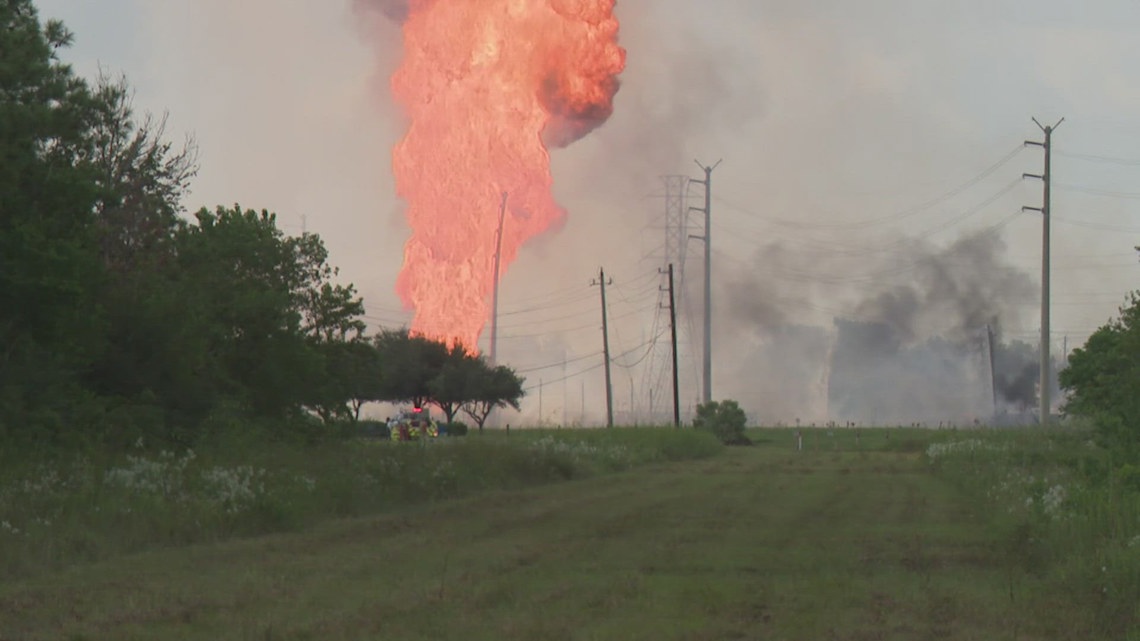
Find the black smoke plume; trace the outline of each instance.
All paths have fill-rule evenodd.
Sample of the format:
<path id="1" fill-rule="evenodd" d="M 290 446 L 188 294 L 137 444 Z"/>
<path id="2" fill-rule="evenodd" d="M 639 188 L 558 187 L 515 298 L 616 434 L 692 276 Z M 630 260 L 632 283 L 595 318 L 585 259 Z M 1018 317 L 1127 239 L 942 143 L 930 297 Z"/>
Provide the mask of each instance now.
<path id="1" fill-rule="evenodd" d="M 1036 287 L 1031 276 L 1004 260 L 1005 244 L 993 233 L 968 236 L 943 249 L 915 241 L 896 243 L 900 251 L 856 257 L 853 268 L 852 257 L 799 253 L 778 244 L 761 249 L 752 265 L 733 274 L 721 296 L 730 301 L 722 304 L 733 334 L 752 337 L 751 367 L 776 373 L 817 371 L 821 380 L 815 408 L 798 408 L 792 415 L 786 406 L 787 390 L 763 398 L 760 408 L 750 408 L 765 421 L 787 421 L 800 414 L 841 423 L 959 423 L 989 419 L 995 410 L 1020 411 L 1036 399 L 1035 350 L 1026 344 L 994 344 L 994 375 L 990 376 L 989 329 L 1000 335 L 1002 324 L 1019 320 L 1021 312 L 1036 304 Z M 829 348 L 799 346 L 792 354 L 785 325 L 803 323 L 808 316 L 822 329 L 815 340 L 827 342 Z M 763 346 L 774 342 L 786 344 L 777 351 Z M 720 358 L 740 360 L 741 355 L 722 353 Z M 1000 407 L 994 408 L 995 387 Z M 778 415 L 764 410 L 779 407 Z"/>

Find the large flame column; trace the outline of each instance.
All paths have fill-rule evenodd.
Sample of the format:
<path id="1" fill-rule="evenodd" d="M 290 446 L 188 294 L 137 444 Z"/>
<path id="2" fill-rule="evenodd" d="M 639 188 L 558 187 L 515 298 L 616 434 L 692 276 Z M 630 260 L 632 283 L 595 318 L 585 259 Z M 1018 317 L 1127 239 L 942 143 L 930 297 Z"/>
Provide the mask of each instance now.
<path id="1" fill-rule="evenodd" d="M 565 145 L 581 137 L 609 117 L 626 53 L 617 45 L 618 22 L 613 15 L 614 0 L 412 0 L 403 28 L 405 57 L 391 84 L 394 95 L 410 119 L 409 129 L 392 153 L 398 195 L 405 200 L 411 232 L 396 288 L 406 306 L 415 310 L 412 332 L 473 348 L 488 320 L 502 192 L 511 194 L 502 233 L 501 263 L 504 269 L 514 261 L 522 244 L 536 235 L 559 226 L 566 212 L 553 200 L 548 146 Z"/>

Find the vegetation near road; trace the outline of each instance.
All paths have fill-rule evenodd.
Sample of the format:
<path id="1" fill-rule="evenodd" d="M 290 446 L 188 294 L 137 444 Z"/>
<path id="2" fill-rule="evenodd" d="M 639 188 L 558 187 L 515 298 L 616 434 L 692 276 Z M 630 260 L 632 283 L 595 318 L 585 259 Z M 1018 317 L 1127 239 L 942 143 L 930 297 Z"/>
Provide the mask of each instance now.
<path id="1" fill-rule="evenodd" d="M 729 448 L 718 456 L 689 461 L 667 461 L 557 485 L 481 492 L 466 498 L 393 508 L 379 515 L 327 521 L 300 532 L 150 552 L 4 582 L 0 590 L 0 638 L 163 639 L 730 639 L 1138 639 L 1140 502 L 1135 491 L 1096 489 L 1087 473 L 1102 463 L 1105 455 L 1080 432 L 968 433 L 875 430 L 808 431 L 804 451 L 795 452 L 793 432 L 751 431 L 755 447 Z M 517 440 L 532 450 L 599 462 L 662 432 L 616 430 L 567 441 L 550 432 Z"/>

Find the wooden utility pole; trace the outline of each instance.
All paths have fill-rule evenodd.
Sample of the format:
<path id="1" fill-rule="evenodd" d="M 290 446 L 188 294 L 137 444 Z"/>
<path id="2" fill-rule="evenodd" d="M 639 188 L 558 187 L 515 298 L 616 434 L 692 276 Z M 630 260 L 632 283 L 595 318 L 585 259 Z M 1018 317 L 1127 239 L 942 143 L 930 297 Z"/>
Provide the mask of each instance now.
<path id="1" fill-rule="evenodd" d="M 492 367 L 497 366 L 498 312 L 499 288 L 502 244 L 508 193 L 503 191 L 499 215 L 498 230 L 496 240 L 496 249 L 494 257 L 494 271 L 490 344 L 489 360 Z"/>
<path id="2" fill-rule="evenodd" d="M 675 297 L 674 282 L 674 266 L 671 262 L 668 267 L 669 303 L 671 339 L 672 373 L 674 426 L 679 428 L 681 424 L 680 420 L 679 397 L 678 370 L 677 332 L 676 323 Z"/>
<path id="3" fill-rule="evenodd" d="M 606 284 L 612 284 L 612 278 L 608 282 L 602 267 L 599 273 L 599 279 L 590 284 L 600 286 L 603 339 L 604 362 L 606 393 L 607 417 L 607 427 L 611 428 L 614 426 L 613 419 L 613 402 L 609 344 L 608 337 L 608 325 L 606 295 Z"/>

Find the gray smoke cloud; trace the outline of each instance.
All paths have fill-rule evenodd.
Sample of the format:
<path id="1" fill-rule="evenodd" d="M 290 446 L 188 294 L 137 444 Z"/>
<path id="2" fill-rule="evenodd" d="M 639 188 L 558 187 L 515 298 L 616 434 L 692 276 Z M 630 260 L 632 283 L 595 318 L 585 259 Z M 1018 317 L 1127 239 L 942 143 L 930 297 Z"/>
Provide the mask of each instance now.
<path id="1" fill-rule="evenodd" d="M 751 409 L 760 421 L 787 422 L 805 415 L 820 421 L 871 423 L 959 423 L 989 419 L 994 412 L 989 357 L 989 329 L 1000 337 L 1003 321 L 1018 318 L 1021 310 L 1037 298 L 1032 276 L 1007 262 L 1005 244 L 995 233 L 968 235 L 942 249 L 917 240 L 890 244 L 897 251 L 852 257 L 797 252 L 775 243 L 759 251 L 750 265 L 737 267 L 717 295 L 725 300 L 722 317 L 730 335 L 746 337 L 752 348 L 745 353 L 722 351 L 717 357 L 737 362 L 737 381 L 768 381 L 761 385 L 727 383 L 743 398 L 759 398 Z M 1021 410 L 1033 403 L 1037 370 L 1033 350 L 1023 343 L 1007 345 L 999 341 L 994 344 L 993 386 L 997 391 L 1001 409 Z"/>

